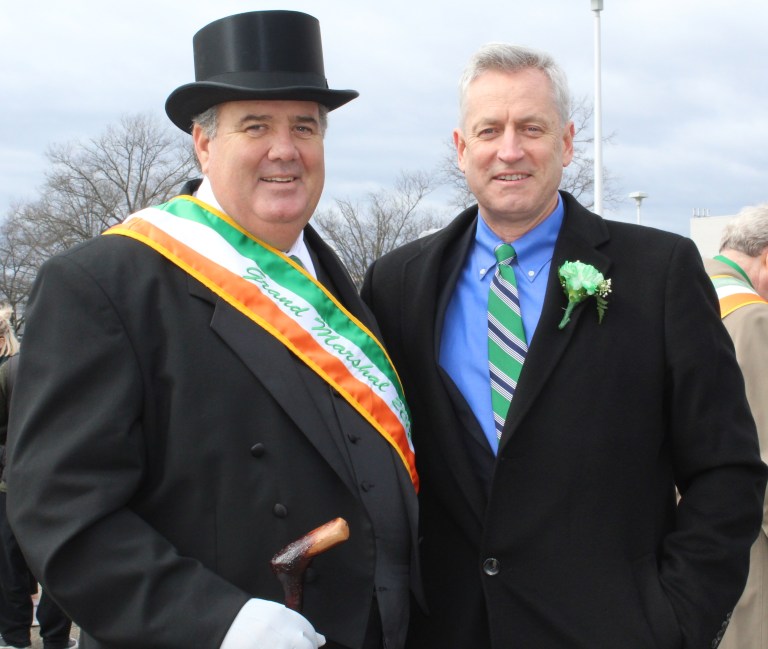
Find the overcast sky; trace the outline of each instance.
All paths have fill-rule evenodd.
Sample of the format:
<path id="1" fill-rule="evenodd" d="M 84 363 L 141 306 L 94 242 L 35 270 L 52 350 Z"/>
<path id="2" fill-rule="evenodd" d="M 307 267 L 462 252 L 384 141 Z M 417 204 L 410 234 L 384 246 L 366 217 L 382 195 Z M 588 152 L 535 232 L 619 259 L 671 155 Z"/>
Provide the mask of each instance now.
<path id="1" fill-rule="evenodd" d="M 457 118 L 456 82 L 468 58 L 483 43 L 503 40 L 550 51 L 566 70 L 574 96 L 594 98 L 594 17 L 589 0 L 475 0 L 452 3 L 441 0 L 394 0 L 373 3 L 357 0 L 243 2 L 232 0 L 133 0 L 124 3 L 99 0 L 9 2 L 0 11 L 0 218 L 13 200 L 35 199 L 48 165 L 45 154 L 47 145 L 96 137 L 126 114 L 151 113 L 165 120 L 164 101 L 173 88 L 193 80 L 192 35 L 205 24 L 230 14 L 259 9 L 292 9 L 310 12 L 320 20 L 329 86 L 357 89 L 361 97 L 332 113 L 326 141 L 327 179 L 324 200 L 362 197 L 369 191 L 392 186 L 399 171 L 431 170 L 441 161 Z M 626 195 L 637 190 L 649 194 L 642 207 L 642 223 L 688 235 L 692 210 L 708 210 L 711 215 L 733 214 L 744 205 L 768 201 L 768 73 L 768 1 L 759 0 L 605 0 L 601 16 L 603 133 L 615 135 L 603 151 L 604 163 L 624 201 L 603 216 L 624 221 L 636 221 L 636 203 Z"/>

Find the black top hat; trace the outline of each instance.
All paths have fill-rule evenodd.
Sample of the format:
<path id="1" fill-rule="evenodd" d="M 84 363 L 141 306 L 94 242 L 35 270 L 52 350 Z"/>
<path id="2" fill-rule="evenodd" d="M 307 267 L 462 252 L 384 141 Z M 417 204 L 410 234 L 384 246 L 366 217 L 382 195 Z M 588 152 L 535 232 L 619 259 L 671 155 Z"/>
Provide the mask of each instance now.
<path id="1" fill-rule="evenodd" d="M 192 118 L 216 104 L 238 100 L 269 99 L 315 101 L 333 110 L 357 97 L 359 93 L 353 90 L 330 90 L 325 77 L 319 21 L 311 15 L 294 11 L 254 11 L 226 17 L 210 23 L 195 34 L 193 41 L 196 81 L 179 87 L 170 94 L 165 105 L 166 112 L 173 123 L 188 133 L 192 128 Z"/>

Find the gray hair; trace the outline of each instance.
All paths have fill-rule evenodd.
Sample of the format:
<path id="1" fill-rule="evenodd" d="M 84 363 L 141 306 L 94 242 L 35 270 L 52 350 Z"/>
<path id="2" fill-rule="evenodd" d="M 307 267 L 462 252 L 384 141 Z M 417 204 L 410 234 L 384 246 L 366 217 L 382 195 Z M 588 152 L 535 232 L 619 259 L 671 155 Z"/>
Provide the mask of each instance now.
<path id="1" fill-rule="evenodd" d="M 213 139 L 217 133 L 218 125 L 218 105 L 214 105 L 201 113 L 192 118 L 192 124 L 200 127 L 205 135 L 209 139 Z"/>
<path id="2" fill-rule="evenodd" d="M 0 357 L 12 356 L 18 352 L 19 348 L 19 343 L 15 335 L 11 322 L 11 318 L 13 311 L 12 306 L 5 304 L 0 307 L 0 336 L 4 337 L 3 343 L 0 347 Z"/>
<path id="3" fill-rule="evenodd" d="M 486 71 L 515 72 L 527 69 L 536 69 L 545 73 L 550 80 L 555 104 L 563 126 L 570 120 L 571 100 L 567 78 L 564 71 L 549 54 L 531 48 L 503 43 L 488 43 L 480 48 L 472 57 L 466 67 L 459 82 L 460 122 L 463 126 L 466 110 L 466 96 L 470 84 Z"/>
<path id="4" fill-rule="evenodd" d="M 751 257 L 758 257 L 768 246 L 768 202 L 754 206 L 748 206 L 743 208 L 732 221 L 727 224 L 722 233 L 720 245 L 720 251 L 728 249 L 739 251 Z"/>
<path id="5" fill-rule="evenodd" d="M 214 105 L 201 113 L 193 117 L 192 121 L 193 125 L 196 124 L 201 128 L 208 139 L 213 139 L 217 133 L 218 125 L 218 105 Z M 319 124 L 321 135 L 324 136 L 328 125 L 328 108 L 322 104 L 318 104 L 319 112 Z"/>

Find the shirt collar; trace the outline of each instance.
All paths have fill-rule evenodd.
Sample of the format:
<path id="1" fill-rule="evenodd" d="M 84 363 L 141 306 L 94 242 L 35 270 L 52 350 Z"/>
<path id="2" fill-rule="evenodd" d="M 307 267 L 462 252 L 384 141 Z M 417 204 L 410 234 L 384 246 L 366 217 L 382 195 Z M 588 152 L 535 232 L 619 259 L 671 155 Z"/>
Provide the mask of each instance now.
<path id="1" fill-rule="evenodd" d="M 290 257 L 296 257 L 301 261 L 307 271 L 314 277 L 316 277 L 316 273 L 313 262 L 304 238 L 304 231 L 302 230 L 294 244 L 284 253 Z"/>
<path id="2" fill-rule="evenodd" d="M 194 196 L 203 202 L 221 212 L 226 214 L 217 200 L 213 192 L 211 184 L 207 176 L 204 176 L 197 190 L 194 192 Z"/>
<path id="3" fill-rule="evenodd" d="M 288 256 L 293 256 L 298 258 L 311 275 L 316 276 L 316 272 L 308 248 L 304 239 L 304 231 L 302 230 L 296 240 L 289 249 L 283 252 Z M 219 211 L 226 214 L 218 202 L 213 192 L 211 184 L 207 176 L 203 176 L 202 182 L 195 193 L 195 197 Z"/>
<path id="4" fill-rule="evenodd" d="M 564 218 L 564 206 L 559 192 L 557 205 L 551 214 L 534 228 L 512 243 L 516 253 L 517 263 L 523 274 L 529 281 L 535 280 L 539 273 L 546 268 L 553 256 L 555 244 Z M 503 242 L 489 227 L 479 211 L 473 255 L 475 256 L 480 279 L 496 266 L 496 259 L 494 253 L 495 247 Z"/>

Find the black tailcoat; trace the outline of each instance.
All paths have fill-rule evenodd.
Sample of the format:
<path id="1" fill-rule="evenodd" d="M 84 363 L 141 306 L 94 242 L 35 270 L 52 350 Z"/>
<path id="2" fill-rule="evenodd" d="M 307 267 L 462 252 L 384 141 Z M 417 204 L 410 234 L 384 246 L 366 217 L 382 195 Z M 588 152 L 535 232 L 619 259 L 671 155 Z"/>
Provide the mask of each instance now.
<path id="1" fill-rule="evenodd" d="M 416 495 L 404 465 L 385 440 L 282 344 L 196 280 L 144 244 L 122 236 L 102 236 L 47 262 L 39 274 L 29 305 L 24 347 L 11 418 L 12 470 L 10 508 L 13 526 L 34 572 L 66 612 L 82 627 L 87 648 L 218 648 L 237 613 L 250 596 L 283 601 L 282 591 L 268 564 L 279 548 L 338 515 L 350 523 L 350 540 L 314 559 L 305 587 L 303 614 L 336 646 L 360 648 L 369 618 L 377 556 L 373 525 L 380 510 L 369 507 L 384 497 L 416 547 Z M 376 326 L 340 262 L 309 226 L 305 238 L 316 259 L 319 273 L 329 279 L 343 305 L 372 329 Z M 369 448 L 361 456 L 377 458 L 375 467 L 356 462 L 352 446 Z M 407 555 L 404 602 L 408 601 Z M 374 471 L 384 482 L 367 480 Z"/>

